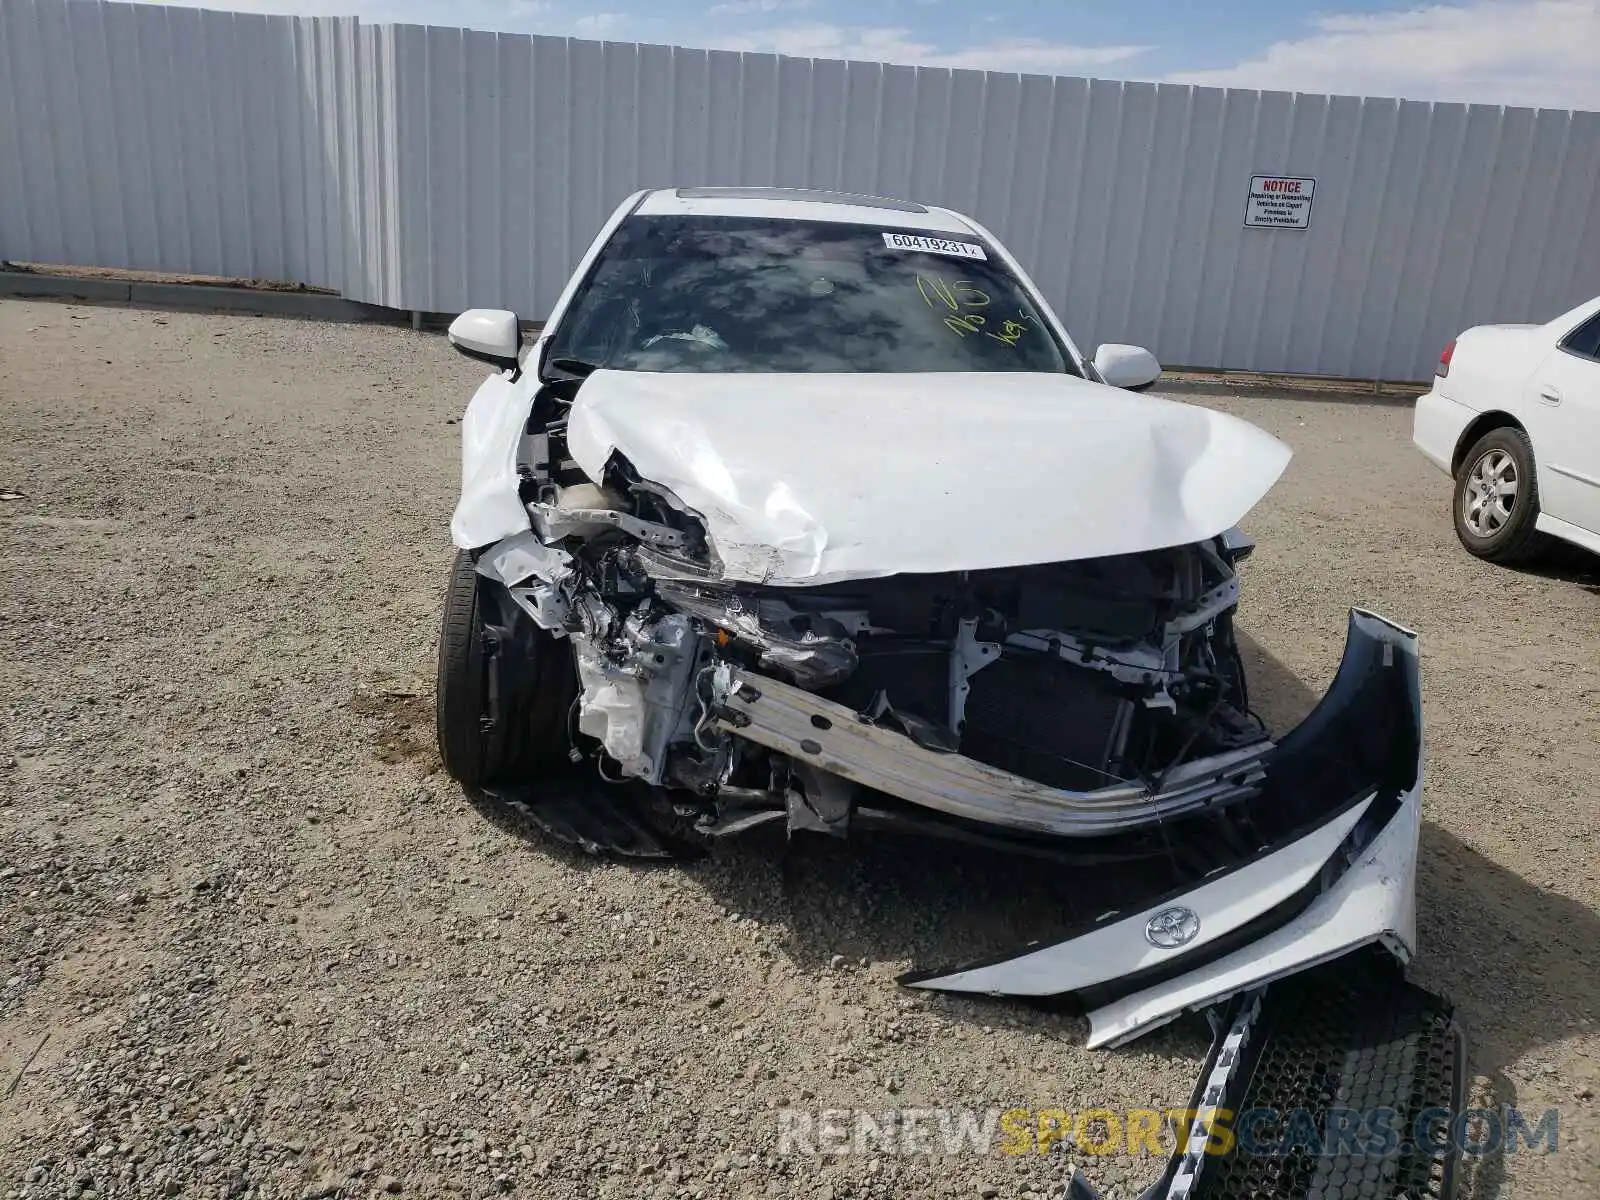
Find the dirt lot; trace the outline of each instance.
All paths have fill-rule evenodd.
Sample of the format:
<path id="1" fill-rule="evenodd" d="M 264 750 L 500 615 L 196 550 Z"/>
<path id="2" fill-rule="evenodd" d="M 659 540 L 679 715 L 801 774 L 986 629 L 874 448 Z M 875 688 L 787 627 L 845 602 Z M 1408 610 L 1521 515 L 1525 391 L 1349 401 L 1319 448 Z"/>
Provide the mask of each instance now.
<path id="1" fill-rule="evenodd" d="M 1122 1107 L 1184 1103 L 1208 1038 L 1186 1022 L 1115 1053 L 1084 1052 L 1082 1020 L 1014 1005 L 906 993 L 896 973 L 1022 941 L 1074 885 L 1055 874 L 905 842 L 793 848 L 761 837 L 689 866 L 642 868 L 596 862 L 546 843 L 511 814 L 471 804 L 438 772 L 431 727 L 433 648 L 456 478 L 457 416 L 483 370 L 410 330 L 0 302 L 0 1011 L 0 1196 L 245 1196 L 866 1197 L 1058 1195 L 1069 1157 L 778 1157 L 775 1107 Z M 1263 424 L 1297 451 L 1287 476 L 1248 524 L 1261 546 L 1244 575 L 1254 687 L 1269 718 L 1291 721 L 1332 678 L 1352 602 L 1421 630 L 1430 747 L 1416 976 L 1458 999 L 1481 1102 L 1560 1110 L 1560 1152 L 1475 1162 L 1467 1195 L 1545 1197 L 1600 1194 L 1600 887 L 1596 864 L 1600 767 L 1600 562 L 1575 556 L 1540 574 L 1486 567 L 1459 551 L 1446 519 L 1447 485 L 1408 446 L 1409 409 L 1388 404 L 1230 397 L 1201 399 Z M 1085 1158 L 1091 1179 L 1125 1197 L 1160 1169 L 1155 1159 Z"/>

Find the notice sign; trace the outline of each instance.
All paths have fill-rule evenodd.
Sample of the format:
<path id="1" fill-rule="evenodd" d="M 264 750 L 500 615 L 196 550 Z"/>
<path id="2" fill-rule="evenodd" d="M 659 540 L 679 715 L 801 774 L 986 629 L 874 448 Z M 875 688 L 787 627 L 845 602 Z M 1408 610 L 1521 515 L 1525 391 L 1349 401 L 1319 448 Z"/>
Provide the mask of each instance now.
<path id="1" fill-rule="evenodd" d="M 1310 178 L 1291 177 L 1252 176 L 1251 180 L 1244 223 L 1246 228 L 1295 228 L 1304 229 L 1309 227 L 1315 180 Z"/>

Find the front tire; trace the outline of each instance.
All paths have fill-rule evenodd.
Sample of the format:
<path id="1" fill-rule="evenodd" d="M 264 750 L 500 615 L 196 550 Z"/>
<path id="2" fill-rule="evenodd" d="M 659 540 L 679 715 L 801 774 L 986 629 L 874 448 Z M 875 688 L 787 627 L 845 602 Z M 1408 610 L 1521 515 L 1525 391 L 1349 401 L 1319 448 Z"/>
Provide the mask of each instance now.
<path id="1" fill-rule="evenodd" d="M 1493 429 L 1477 441 L 1466 454 L 1456 480 L 1453 498 L 1453 515 L 1456 532 L 1464 548 L 1479 558 L 1502 564 L 1526 560 L 1538 553 L 1544 539 L 1535 527 L 1539 506 L 1533 449 L 1525 431 L 1512 425 Z"/>
<path id="2" fill-rule="evenodd" d="M 498 585 L 477 575 L 471 555 L 458 551 L 449 577 L 441 623 L 436 682 L 436 724 L 439 753 L 446 772 L 466 787 L 474 789 L 546 775 L 565 763 L 568 746 L 567 716 L 577 688 L 570 646 L 534 624 Z"/>

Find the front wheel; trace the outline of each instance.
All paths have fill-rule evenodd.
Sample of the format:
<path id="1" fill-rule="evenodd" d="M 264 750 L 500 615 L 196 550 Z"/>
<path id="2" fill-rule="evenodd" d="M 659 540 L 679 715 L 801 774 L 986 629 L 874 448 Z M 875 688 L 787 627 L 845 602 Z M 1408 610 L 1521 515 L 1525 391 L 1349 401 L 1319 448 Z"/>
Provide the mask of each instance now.
<path id="1" fill-rule="evenodd" d="M 534 624 L 500 586 L 477 575 L 471 556 L 458 551 L 449 577 L 441 624 L 436 682 L 436 724 L 439 752 L 446 772 L 467 787 L 477 789 L 499 783 L 530 780 L 557 769 L 566 762 L 568 713 L 577 690 L 570 646 Z"/>
<path id="2" fill-rule="evenodd" d="M 1539 508 L 1533 449 L 1524 430 L 1507 425 L 1490 431 L 1477 441 L 1468 452 L 1456 480 L 1453 502 L 1454 523 L 1459 540 L 1471 554 L 1492 562 L 1509 563 L 1524 560 L 1536 554 L 1544 537 L 1534 528 Z"/>

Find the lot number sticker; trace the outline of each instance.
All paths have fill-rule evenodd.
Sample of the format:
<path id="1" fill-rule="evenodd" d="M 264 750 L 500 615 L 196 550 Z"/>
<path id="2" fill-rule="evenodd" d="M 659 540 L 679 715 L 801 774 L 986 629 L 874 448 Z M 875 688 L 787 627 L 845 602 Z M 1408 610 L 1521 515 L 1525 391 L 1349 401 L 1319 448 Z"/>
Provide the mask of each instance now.
<path id="1" fill-rule="evenodd" d="M 1293 228 L 1304 229 L 1309 227 L 1315 181 L 1311 178 L 1293 177 L 1251 176 L 1244 226 L 1248 228 Z"/>
<path id="2" fill-rule="evenodd" d="M 884 232 L 883 237 L 886 246 L 896 250 L 919 251 L 985 261 L 987 257 L 982 245 L 916 235 Z"/>

